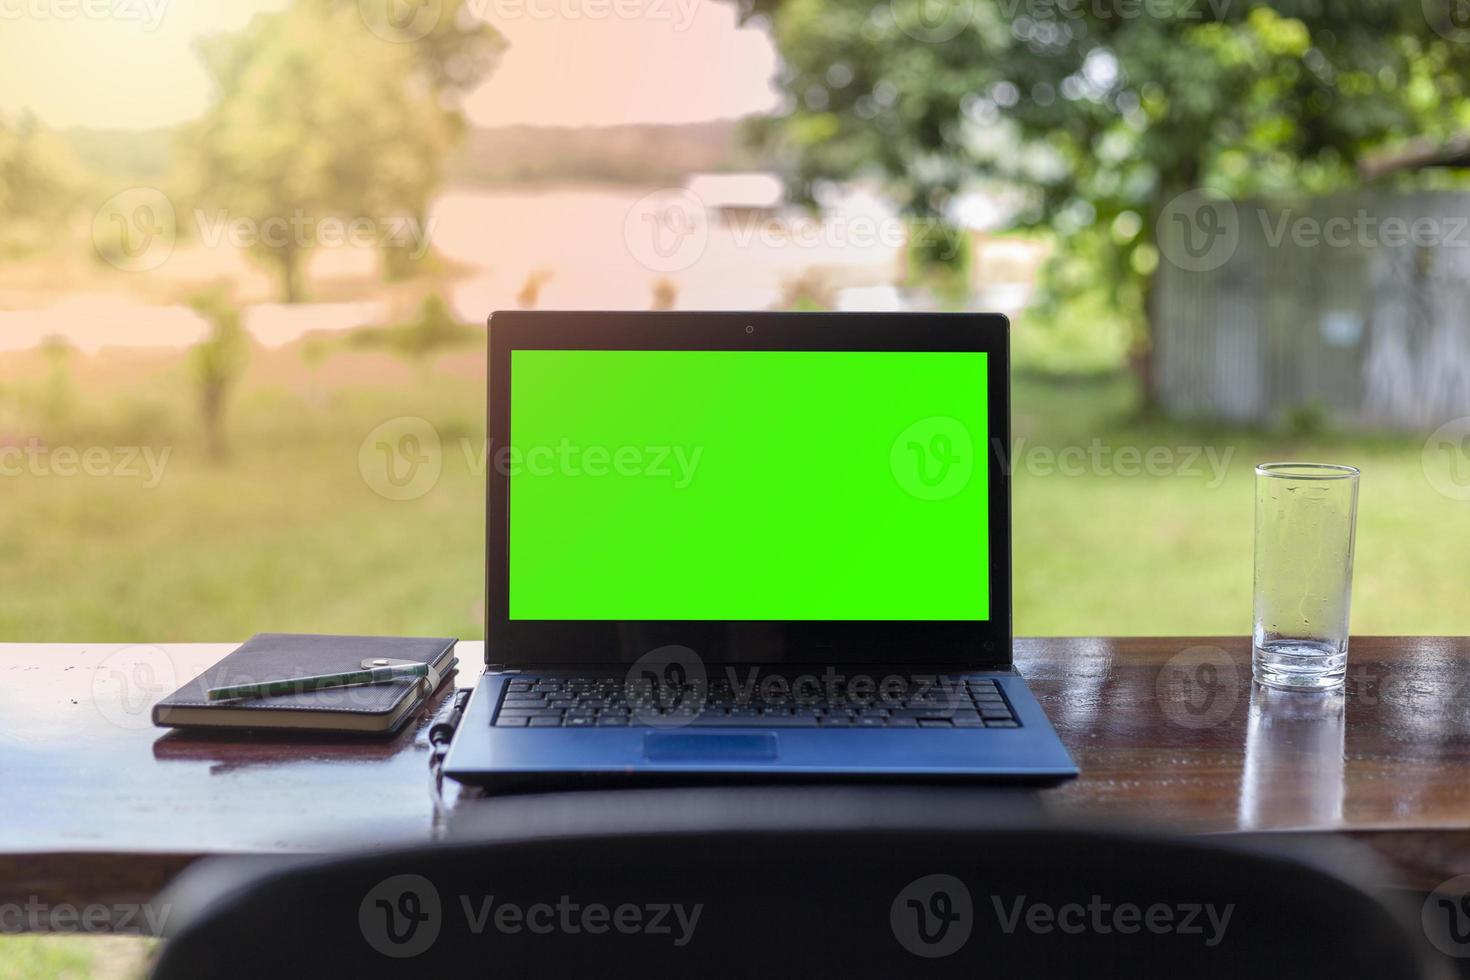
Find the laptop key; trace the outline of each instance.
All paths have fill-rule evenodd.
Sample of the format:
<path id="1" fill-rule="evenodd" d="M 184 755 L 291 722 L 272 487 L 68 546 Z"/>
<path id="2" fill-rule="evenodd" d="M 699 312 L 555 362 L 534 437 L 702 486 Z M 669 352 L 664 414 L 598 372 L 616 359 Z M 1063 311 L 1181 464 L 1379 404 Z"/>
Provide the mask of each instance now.
<path id="1" fill-rule="evenodd" d="M 565 727 L 591 727 L 594 723 L 594 718 L 590 716 L 573 716 L 569 715 L 565 720 Z"/>
<path id="2" fill-rule="evenodd" d="M 906 717 L 918 720 L 947 720 L 955 713 L 953 708 L 906 708 L 897 709 L 891 713 L 893 717 Z"/>
<path id="3" fill-rule="evenodd" d="M 818 723 L 816 718 L 795 716 L 786 718 L 770 718 L 734 716 L 727 717 L 701 718 L 694 723 L 707 727 L 741 727 L 752 728 L 791 727 L 816 727 Z"/>
<path id="4" fill-rule="evenodd" d="M 559 712 L 557 714 L 537 716 L 529 719 L 529 727 L 560 727 L 562 723 Z"/>
<path id="5" fill-rule="evenodd" d="M 619 716 L 612 716 L 604 715 L 598 719 L 597 723 L 598 727 L 615 727 L 620 726 L 625 727 L 629 724 L 627 718 Z"/>
<path id="6" fill-rule="evenodd" d="M 896 717 L 888 719 L 888 727 L 893 728 L 915 728 L 918 724 L 917 720 L 913 718 L 901 717 Z"/>
<path id="7" fill-rule="evenodd" d="M 918 722 L 919 727 L 926 728 L 945 728 L 952 727 L 950 721 L 945 719 L 919 719 Z"/>
<path id="8" fill-rule="evenodd" d="M 508 717 L 503 714 L 496 720 L 496 727 L 525 727 L 530 719 L 523 717 Z"/>
<path id="9" fill-rule="evenodd" d="M 1016 728 L 1020 727 L 1016 721 L 997 721 L 987 720 L 984 725 L 988 728 Z"/>

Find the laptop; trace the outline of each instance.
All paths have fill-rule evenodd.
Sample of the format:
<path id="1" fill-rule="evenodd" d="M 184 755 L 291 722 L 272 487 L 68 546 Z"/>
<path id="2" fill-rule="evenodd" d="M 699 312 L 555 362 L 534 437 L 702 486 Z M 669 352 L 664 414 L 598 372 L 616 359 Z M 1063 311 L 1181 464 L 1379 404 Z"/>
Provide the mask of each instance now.
<path id="1" fill-rule="evenodd" d="M 1004 316 L 984 314 L 505 312 L 490 317 L 487 473 L 486 662 L 444 765 L 446 776 L 489 787 L 575 776 L 662 780 L 898 777 L 1056 781 L 1076 775 L 1077 768 L 1012 662 L 1008 330 Z"/>

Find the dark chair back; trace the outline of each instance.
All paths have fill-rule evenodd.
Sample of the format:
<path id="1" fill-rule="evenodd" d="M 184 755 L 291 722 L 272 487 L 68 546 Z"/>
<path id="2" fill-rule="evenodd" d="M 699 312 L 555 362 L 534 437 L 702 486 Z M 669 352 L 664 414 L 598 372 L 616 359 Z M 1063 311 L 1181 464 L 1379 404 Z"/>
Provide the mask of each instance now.
<path id="1" fill-rule="evenodd" d="M 573 794 L 552 802 L 488 802 L 499 817 L 477 840 L 266 863 L 208 862 L 191 870 L 168 896 L 174 928 L 155 966 L 157 980 L 210 977 L 360 976 L 387 973 L 563 977 L 935 976 L 1052 978 L 1113 976 L 1393 978 L 1422 976 L 1419 944 L 1398 917 L 1353 881 L 1354 851 L 1332 855 L 1333 866 L 1223 841 L 1061 827 L 965 826 L 939 796 L 897 797 L 835 792 L 789 795 L 752 789 Z"/>

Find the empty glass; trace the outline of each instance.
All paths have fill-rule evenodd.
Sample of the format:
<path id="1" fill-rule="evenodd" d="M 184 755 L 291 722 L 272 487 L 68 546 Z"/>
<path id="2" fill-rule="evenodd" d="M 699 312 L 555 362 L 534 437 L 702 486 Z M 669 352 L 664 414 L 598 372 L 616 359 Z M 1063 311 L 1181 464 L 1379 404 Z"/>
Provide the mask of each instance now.
<path id="1" fill-rule="evenodd" d="M 1258 682 L 1281 689 L 1318 690 L 1340 687 L 1345 679 L 1349 633 L 1348 629 L 1359 470 L 1349 466 L 1307 463 L 1270 463 L 1256 467 L 1253 663 L 1253 675 Z"/>

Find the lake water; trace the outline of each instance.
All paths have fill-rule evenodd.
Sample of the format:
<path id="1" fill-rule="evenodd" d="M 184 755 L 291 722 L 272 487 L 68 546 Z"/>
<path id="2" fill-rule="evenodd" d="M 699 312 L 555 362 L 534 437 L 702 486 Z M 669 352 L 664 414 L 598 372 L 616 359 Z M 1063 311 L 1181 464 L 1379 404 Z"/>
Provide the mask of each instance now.
<path id="1" fill-rule="evenodd" d="M 448 190 L 434 202 L 426 227 L 436 252 L 463 270 L 446 292 L 453 309 L 466 322 L 478 322 L 497 308 L 639 309 L 654 306 L 656 294 L 679 309 L 762 309 L 784 304 L 802 278 L 840 308 L 897 309 L 909 304 L 901 289 L 904 226 L 887 204 L 872 194 L 853 192 L 828 203 L 821 221 L 792 210 L 773 214 L 723 213 L 682 192 L 612 187 L 565 186 L 498 190 Z M 206 335 L 207 325 L 187 307 L 149 305 L 127 292 L 77 292 L 46 308 L 0 311 L 0 350 L 27 349 L 54 334 L 91 353 L 105 346 L 187 347 Z M 317 249 L 310 262 L 313 279 L 335 281 L 334 296 L 360 288 L 361 295 L 330 303 L 258 304 L 246 308 L 243 324 L 260 345 L 280 347 L 313 330 L 335 331 L 386 321 L 392 314 L 375 274 L 376 258 L 370 249 Z M 189 241 L 154 275 L 197 275 L 217 268 L 219 277 L 261 275 L 236 248 Z M 995 297 L 1005 307 L 1020 305 L 1025 289 Z"/>

